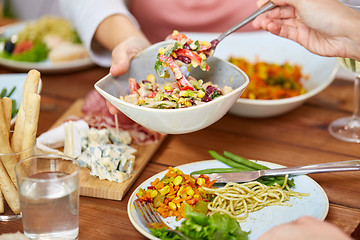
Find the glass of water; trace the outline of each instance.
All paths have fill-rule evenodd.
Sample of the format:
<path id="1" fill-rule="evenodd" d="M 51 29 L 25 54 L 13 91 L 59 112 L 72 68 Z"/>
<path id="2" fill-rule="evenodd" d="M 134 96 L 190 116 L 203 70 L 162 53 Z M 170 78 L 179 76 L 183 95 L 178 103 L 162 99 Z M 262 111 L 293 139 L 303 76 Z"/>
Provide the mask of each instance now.
<path id="1" fill-rule="evenodd" d="M 20 161 L 15 168 L 17 178 L 23 227 L 24 233 L 29 239 L 76 239 L 78 235 L 79 189 L 79 175 L 80 169 L 78 164 L 71 158 L 63 156 L 51 155 L 45 156 L 33 156 Z"/>

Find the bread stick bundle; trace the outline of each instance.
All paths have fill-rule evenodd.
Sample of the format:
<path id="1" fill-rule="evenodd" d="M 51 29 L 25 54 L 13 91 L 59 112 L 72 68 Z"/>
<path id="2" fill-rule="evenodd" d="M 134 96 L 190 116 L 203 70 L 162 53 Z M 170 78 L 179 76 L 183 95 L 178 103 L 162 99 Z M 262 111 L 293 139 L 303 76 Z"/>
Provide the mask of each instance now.
<path id="1" fill-rule="evenodd" d="M 10 141 L 9 141 L 11 121 L 12 103 L 11 99 L 3 97 L 0 103 L 0 153 L 2 154 L 11 153 L 8 155 L 0 155 L 0 191 L 1 189 L 0 198 L 0 213 L 4 212 L 4 207 L 3 194 L 13 212 L 17 214 L 20 213 L 19 196 L 16 187 L 16 178 L 14 169 L 17 162 L 17 158 L 11 154 L 13 152 L 10 146 Z"/>
<path id="2" fill-rule="evenodd" d="M 7 110 L 12 108 L 12 103 L 10 99 L 10 102 L 4 98 L 2 100 L 1 98 L 0 111 L 0 153 L 3 154 L 8 154 L 9 152 L 9 155 L 0 155 L 0 158 L 11 180 L 16 187 L 16 183 L 15 166 L 17 162 L 17 159 L 15 155 L 10 154 L 14 152 L 13 151 L 10 145 L 9 137 L 10 133 L 11 117 L 11 111 Z"/>
<path id="3" fill-rule="evenodd" d="M 0 109 L 0 153 L 14 153 L 22 151 L 31 147 L 35 144 L 40 108 L 40 95 L 37 95 L 40 78 L 40 73 L 36 70 L 30 70 L 24 84 L 21 104 L 16 119 L 13 134 L 10 141 L 11 112 L 12 106 L 8 104 L 12 100 L 4 99 L 1 100 Z M 0 187 L 5 199 L 9 206 L 15 214 L 19 214 L 20 210 L 19 195 L 17 189 L 15 170 L 15 166 L 18 161 L 33 154 L 31 151 L 20 155 L 19 159 L 14 155 L 2 155 L 0 163 Z"/>

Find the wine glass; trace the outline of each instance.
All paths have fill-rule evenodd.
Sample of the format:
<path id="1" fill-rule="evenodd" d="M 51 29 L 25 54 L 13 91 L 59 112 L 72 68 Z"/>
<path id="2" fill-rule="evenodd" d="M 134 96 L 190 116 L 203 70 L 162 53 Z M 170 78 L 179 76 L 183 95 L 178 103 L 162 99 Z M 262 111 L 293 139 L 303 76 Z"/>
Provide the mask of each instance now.
<path id="1" fill-rule="evenodd" d="M 353 112 L 352 116 L 341 118 L 334 121 L 329 125 L 329 131 L 331 135 L 341 140 L 349 142 L 360 143 L 360 62 L 352 59 L 346 58 L 338 58 L 340 65 L 355 74 L 354 83 L 354 95 Z M 360 12 L 360 0 L 340 0 L 343 4 L 359 12 Z"/>

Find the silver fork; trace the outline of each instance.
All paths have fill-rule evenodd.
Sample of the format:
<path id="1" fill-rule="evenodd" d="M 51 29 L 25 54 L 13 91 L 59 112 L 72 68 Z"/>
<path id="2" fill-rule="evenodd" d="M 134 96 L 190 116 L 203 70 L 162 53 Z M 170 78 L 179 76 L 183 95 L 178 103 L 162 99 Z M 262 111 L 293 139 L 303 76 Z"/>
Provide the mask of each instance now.
<path id="1" fill-rule="evenodd" d="M 137 214 L 143 216 L 143 220 L 145 220 L 143 223 L 148 226 L 152 224 L 161 224 L 165 227 L 167 227 L 166 231 L 167 231 L 175 233 L 185 240 L 191 240 L 179 231 L 169 228 L 163 221 L 159 215 L 154 209 L 151 203 L 147 202 L 139 201 L 134 201 L 135 211 L 136 209 Z"/>

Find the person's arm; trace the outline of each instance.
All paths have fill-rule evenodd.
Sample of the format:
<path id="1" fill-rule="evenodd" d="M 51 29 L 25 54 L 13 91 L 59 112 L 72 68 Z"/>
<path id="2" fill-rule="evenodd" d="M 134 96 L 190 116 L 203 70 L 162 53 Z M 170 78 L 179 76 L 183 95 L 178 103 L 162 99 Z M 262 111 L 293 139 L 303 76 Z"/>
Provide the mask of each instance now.
<path id="1" fill-rule="evenodd" d="M 280 225 L 271 229 L 260 237 L 258 240 L 302 240 L 306 239 L 327 240 L 350 240 L 352 239 L 334 225 L 326 222 L 323 222 L 312 217 L 302 217 L 292 222 Z"/>
<path id="2" fill-rule="evenodd" d="M 111 65 L 112 50 L 115 48 L 115 44 L 129 38 L 133 34 L 136 36 L 142 36 L 138 24 L 136 20 L 129 12 L 123 0 L 70 0 L 59 0 L 59 2 L 63 15 L 70 20 L 78 32 L 83 43 L 89 51 L 92 59 L 101 66 L 108 67 Z"/>
<path id="3" fill-rule="evenodd" d="M 323 56 L 336 57 L 349 57 L 360 61 L 360 34 L 357 29 L 360 24 L 360 14 L 354 10 L 341 4 L 338 0 L 272 0 L 278 7 L 266 13 L 261 15 L 253 21 L 254 28 L 261 28 L 279 36 L 290 39 L 297 42 L 312 52 Z M 263 4 L 268 0 L 258 0 L 258 6 Z"/>
<path id="4" fill-rule="evenodd" d="M 136 54 L 144 49 L 150 45 L 150 43 L 140 30 L 136 27 L 128 17 L 119 14 L 115 14 L 104 19 L 99 25 L 96 30 L 94 37 L 95 40 L 112 52 L 112 62 L 110 71 L 113 75 L 117 76 L 121 75 L 126 72 L 129 66 L 130 61 Z"/>

